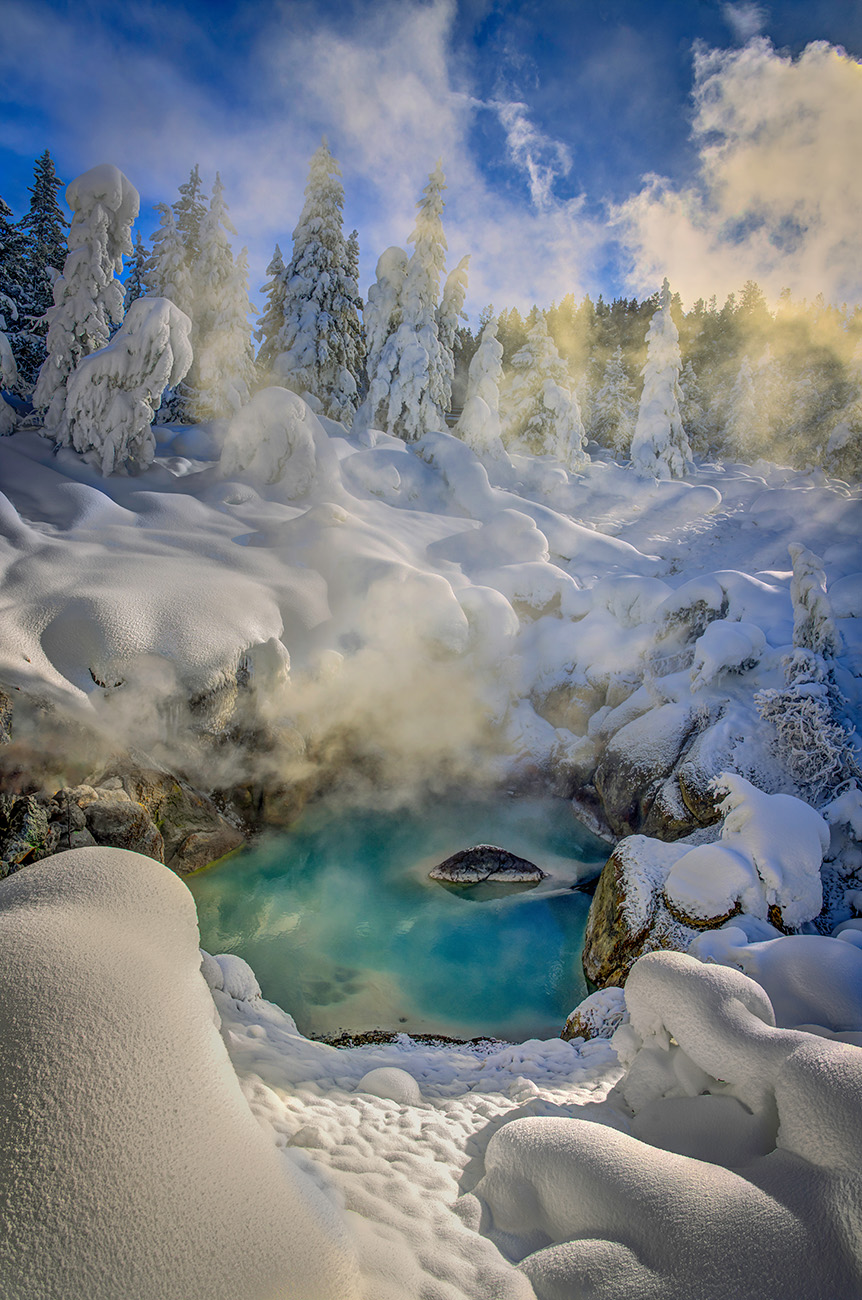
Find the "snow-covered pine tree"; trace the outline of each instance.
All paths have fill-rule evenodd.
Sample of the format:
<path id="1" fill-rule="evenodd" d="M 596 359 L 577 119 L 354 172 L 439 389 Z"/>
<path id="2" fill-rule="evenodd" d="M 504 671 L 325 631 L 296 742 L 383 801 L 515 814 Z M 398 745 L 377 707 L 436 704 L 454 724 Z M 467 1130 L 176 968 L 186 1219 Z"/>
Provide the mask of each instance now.
<path id="1" fill-rule="evenodd" d="M 680 399 L 680 413 L 683 426 L 694 453 L 703 456 L 710 454 L 712 427 L 708 414 L 708 402 L 699 378 L 691 361 L 687 360 L 684 365 L 679 379 Z"/>
<path id="2" fill-rule="evenodd" d="M 284 322 L 284 311 L 286 294 L 285 267 L 280 247 L 277 243 L 272 258 L 266 270 L 268 279 L 260 291 L 265 294 L 267 305 L 253 334 L 260 344 L 257 356 L 257 366 L 261 375 L 267 377 L 271 376 L 275 360 L 280 351 L 279 341 Z"/>
<path id="3" fill-rule="evenodd" d="M 69 440 L 64 414 L 67 381 L 81 359 L 107 344 L 112 326 L 122 323 L 124 307 L 124 288 L 117 277 L 122 270 L 124 256 L 132 253 L 131 226 L 139 210 L 139 193 L 118 168 L 106 163 L 81 175 L 66 188 L 66 200 L 73 214 L 63 275 L 54 284 L 54 305 L 48 312 L 47 356 L 40 370 L 33 398 L 36 409 L 44 412 L 44 426 L 61 444 Z"/>
<path id="4" fill-rule="evenodd" d="M 668 281 L 665 277 L 659 299 L 659 305 L 652 318 L 647 333 L 647 359 L 643 371 L 644 383 L 631 450 L 632 464 L 640 475 L 657 479 L 684 477 L 692 459 L 692 452 L 682 424 L 679 407 L 679 376 L 682 368 L 678 331 L 671 314 L 671 294 Z"/>
<path id="5" fill-rule="evenodd" d="M 750 464 L 759 457 L 775 454 L 778 417 L 778 401 L 785 387 L 768 345 L 754 361 L 748 353 L 743 355 L 727 404 L 727 413 L 724 434 L 724 447 L 730 456 Z"/>
<path id="6" fill-rule="evenodd" d="M 311 159 L 303 210 L 293 234 L 293 255 L 285 273 L 284 323 L 273 368 L 281 383 L 299 393 L 310 392 L 320 400 L 324 413 L 334 419 L 349 422 L 357 409 L 361 359 L 358 353 L 358 285 L 349 270 L 349 257 L 342 227 L 344 193 L 339 166 L 324 140 Z"/>
<path id="7" fill-rule="evenodd" d="M 126 310 L 135 301 L 147 293 L 149 253 L 144 244 L 140 230 L 137 229 L 132 255 L 128 262 L 125 284 L 125 298 Z"/>
<path id="8" fill-rule="evenodd" d="M 370 286 L 364 313 L 368 391 L 354 421 L 354 430 L 379 427 L 379 421 L 385 423 L 386 416 L 380 413 L 388 400 L 390 375 L 383 358 L 390 337 L 396 333 L 402 319 L 401 296 L 409 257 L 403 249 L 393 246 L 383 252 L 377 262 L 375 283 Z M 395 354 L 387 350 L 387 358 L 395 359 Z"/>
<path id="9" fill-rule="evenodd" d="M 364 398 L 368 384 L 366 361 L 366 346 L 363 319 L 363 303 L 359 291 L 360 253 L 358 232 L 355 228 L 349 236 L 346 243 L 346 265 L 349 283 L 356 286 L 356 294 L 352 307 L 346 314 L 346 322 L 352 341 L 353 352 L 357 360 L 354 375 L 360 400 Z"/>
<path id="10" fill-rule="evenodd" d="M 53 283 L 63 267 L 67 249 L 66 238 L 69 222 L 59 206 L 56 194 L 63 184 L 56 174 L 49 150 L 36 160 L 28 210 L 17 226 L 23 241 L 23 296 L 17 303 L 19 316 L 17 334 L 13 343 L 22 391 L 32 390 L 45 357 L 46 314 L 53 304 Z"/>
<path id="11" fill-rule="evenodd" d="M 437 322 L 441 353 L 441 365 L 436 400 L 444 414 L 451 409 L 452 385 L 455 373 L 455 356 L 459 322 L 468 318 L 463 309 L 466 296 L 468 271 L 470 256 L 465 255 L 447 277 L 437 312 Z"/>
<path id="12" fill-rule="evenodd" d="M 19 377 L 14 352 L 21 322 L 19 305 L 25 300 L 23 254 L 23 241 L 19 230 L 9 220 L 13 212 L 0 196 L 0 387 L 10 391 L 18 391 Z M 12 408 L 4 401 L 0 401 L 0 434 L 10 433 L 16 421 Z"/>
<path id="13" fill-rule="evenodd" d="M 161 217 L 161 223 L 152 236 L 152 249 L 146 269 L 146 290 L 149 295 L 168 298 L 190 318 L 193 313 L 194 297 L 191 274 L 184 244 L 171 208 L 165 204 L 156 204 L 155 209 Z"/>
<path id="14" fill-rule="evenodd" d="M 188 408 L 193 420 L 202 421 L 232 414 L 248 401 L 256 380 L 249 314 L 253 309 L 248 296 L 247 254 L 245 248 L 235 262 L 227 233 L 235 234 L 224 199 L 224 187 L 217 173 L 207 216 L 200 227 L 200 252 L 192 270 L 194 310 L 193 325 L 194 362 L 187 381 L 189 390 Z"/>
<path id="15" fill-rule="evenodd" d="M 469 368 L 467 394 L 463 410 L 454 431 L 489 468 L 510 467 L 511 463 L 503 445 L 500 432 L 499 387 L 502 376 L 503 348 L 497 337 L 497 321 L 493 318 L 486 323 Z"/>
<path id="16" fill-rule="evenodd" d="M 827 472 L 850 482 L 855 482 L 862 478 L 862 339 L 859 340 L 851 359 L 847 375 L 847 397 L 831 424 L 823 458 L 824 467 Z"/>
<path id="17" fill-rule="evenodd" d="M 538 312 L 524 345 L 515 355 L 503 396 L 504 426 L 504 443 L 537 455 L 552 454 L 569 469 L 575 469 L 588 458 L 585 451 L 586 438 L 577 397 L 573 390 L 565 362 L 561 359 L 549 332 L 544 314 Z"/>
<path id="18" fill-rule="evenodd" d="M 637 409 L 634 387 L 625 365 L 621 345 L 618 345 L 602 370 L 601 379 L 592 398 L 590 431 L 591 435 L 598 443 L 628 457 L 634 431 Z"/>
<path id="19" fill-rule="evenodd" d="M 368 423 L 401 437 L 406 442 L 416 441 L 428 430 L 445 428 L 444 412 L 438 401 L 445 386 L 442 353 L 437 322 L 437 308 L 447 246 L 442 226 L 444 176 L 439 161 L 418 202 L 416 227 L 408 240 L 415 246 L 403 272 L 396 306 L 390 292 L 407 256 L 399 250 L 388 250 L 384 267 L 385 285 L 378 278 L 380 316 L 389 315 L 389 332 L 377 353 L 378 323 L 369 328 L 369 372 Z"/>
<path id="20" fill-rule="evenodd" d="M 173 205 L 175 224 L 186 252 L 186 259 L 189 267 L 193 266 L 201 252 L 201 232 L 208 213 L 208 207 L 202 185 L 198 163 L 191 169 L 188 182 L 179 186 L 179 198 Z"/>

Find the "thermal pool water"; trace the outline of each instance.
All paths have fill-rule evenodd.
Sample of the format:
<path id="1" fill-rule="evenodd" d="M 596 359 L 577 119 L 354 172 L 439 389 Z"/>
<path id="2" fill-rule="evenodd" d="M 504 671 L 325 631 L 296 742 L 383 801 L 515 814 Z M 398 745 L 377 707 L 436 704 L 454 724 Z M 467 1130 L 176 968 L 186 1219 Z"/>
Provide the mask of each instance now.
<path id="1" fill-rule="evenodd" d="M 487 1035 L 516 1041 L 558 1034 L 568 1012 L 586 994 L 580 958 L 590 897 L 575 885 L 596 875 L 609 850 L 574 820 L 569 804 L 559 799 L 499 798 L 444 800 L 422 808 L 368 809 L 321 803 L 309 808 L 289 832 L 267 837 L 239 855 L 188 880 L 198 908 L 202 947 L 211 952 L 234 952 L 252 964 L 264 996 L 289 1011 L 307 1036 L 378 1029 L 468 1037 Z M 459 849 L 483 842 L 495 843 L 538 864 L 550 877 L 535 888 L 495 886 L 450 887 L 428 880 L 429 869 Z"/>

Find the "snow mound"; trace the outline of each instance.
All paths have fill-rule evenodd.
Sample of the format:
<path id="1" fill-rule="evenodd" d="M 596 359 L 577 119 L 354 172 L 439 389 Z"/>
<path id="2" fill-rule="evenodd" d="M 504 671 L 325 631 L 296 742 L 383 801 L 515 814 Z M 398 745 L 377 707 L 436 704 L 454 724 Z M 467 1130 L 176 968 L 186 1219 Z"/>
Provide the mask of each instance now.
<path id="1" fill-rule="evenodd" d="M 316 463 L 315 432 L 326 437 L 317 418 L 298 395 L 281 387 L 270 387 L 259 392 L 231 419 L 221 457 L 222 472 L 227 479 L 242 476 L 255 483 L 283 485 L 289 499 L 306 496 L 315 482 Z"/>
<path id="2" fill-rule="evenodd" d="M 718 676 L 726 672 L 740 673 L 758 664 L 766 644 L 765 634 L 757 624 L 719 619 L 709 623 L 695 644 L 694 661 L 691 671 L 691 688 L 694 693 L 714 681 Z"/>
<path id="3" fill-rule="evenodd" d="M 782 1300 L 787 1294 L 823 1297 L 858 1294 L 862 1283 L 859 1108 L 862 1103 L 862 1056 L 855 1047 L 775 1027 L 766 993 L 739 971 L 704 965 L 680 953 L 652 953 L 635 963 L 625 991 L 631 1021 L 614 1036 L 629 1066 L 618 1092 L 628 1106 L 633 1135 L 606 1126 L 598 1139 L 595 1123 L 586 1118 L 534 1117 L 514 1120 L 495 1133 L 487 1147 L 484 1176 L 475 1189 L 491 1234 L 519 1263 L 541 1300 L 578 1296 L 719 1300 Z"/>
<path id="4" fill-rule="evenodd" d="M 59 854 L 0 883 L 0 927 L 5 955 L 0 976 L 0 1177 L 4 1204 L 4 1231 L 0 1238 L 0 1272 L 5 1296 L 41 1300 L 86 1296 L 90 1300 L 237 1300 L 341 1300 L 361 1294 L 345 1227 L 332 1203 L 300 1168 L 266 1139 L 245 1101 L 217 1028 L 212 997 L 201 973 L 195 910 L 191 896 L 175 875 L 153 860 L 120 850 L 91 848 Z"/>
<path id="5" fill-rule="evenodd" d="M 405 1070 L 395 1067 L 380 1067 L 367 1072 L 356 1085 L 356 1092 L 363 1092 L 382 1099 L 392 1100 L 402 1105 L 416 1106 L 422 1104 L 421 1092 L 415 1079 Z"/>
<path id="6" fill-rule="evenodd" d="M 719 842 L 697 846 L 675 861 L 665 881 L 664 894 L 671 907 L 696 920 L 706 920 L 728 915 L 735 908 L 766 921 L 772 908 L 778 908 L 784 925 L 797 926 L 817 915 L 822 907 L 821 861 L 829 845 L 829 827 L 823 818 L 803 801 L 785 794 L 765 794 L 739 775 L 723 772 L 715 781 L 716 790 L 727 792 L 719 808 L 725 815 Z"/>

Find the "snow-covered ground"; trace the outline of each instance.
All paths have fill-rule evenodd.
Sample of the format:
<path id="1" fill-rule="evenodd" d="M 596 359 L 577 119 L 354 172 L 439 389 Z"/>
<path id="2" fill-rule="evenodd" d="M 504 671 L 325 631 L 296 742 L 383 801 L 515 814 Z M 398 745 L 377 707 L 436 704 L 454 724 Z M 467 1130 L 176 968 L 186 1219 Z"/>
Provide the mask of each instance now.
<path id="1" fill-rule="evenodd" d="M 774 465 L 700 465 L 686 481 L 646 481 L 599 453 L 572 474 L 548 457 L 483 463 L 459 439 L 437 432 L 410 446 L 382 434 L 353 438 L 282 389 L 264 390 L 230 424 L 159 430 L 156 463 L 139 477 L 111 477 L 30 431 L 0 440 L 0 685 L 89 722 L 107 738 L 214 766 L 214 749 L 192 750 L 196 729 L 216 730 L 245 708 L 284 741 L 278 757 L 285 778 L 356 753 L 375 756 L 375 776 L 388 789 L 543 772 L 574 788 L 615 745 L 656 753 L 690 713 L 735 779 L 723 834 L 708 853 L 761 880 L 764 915 L 704 936 L 694 957 L 654 953 L 637 964 L 626 991 L 630 1019 L 613 1040 L 431 1048 L 403 1038 L 388 1046 L 338 1050 L 300 1038 L 288 1014 L 258 999 L 252 975 L 238 961 L 204 962 L 230 1060 L 214 1030 L 185 890 L 163 867 L 111 851 L 50 860 L 0 883 L 0 918 L 21 958 L 7 974 L 5 1081 L 29 1060 L 23 1087 L 6 1095 L 7 1153 L 29 1142 L 31 1192 L 13 1200 L 11 1254 L 39 1269 L 39 1297 L 75 1294 L 179 1297 L 260 1296 L 418 1300 L 822 1296 L 862 1295 L 858 1117 L 862 1096 L 856 935 L 771 938 L 767 906 L 794 904 L 794 925 L 813 914 L 812 844 L 824 849 L 821 819 L 788 822 L 805 840 L 785 898 L 766 868 L 745 777 L 773 797 L 800 794 L 754 696 L 788 687 L 784 666 L 808 599 L 846 721 L 858 708 L 862 651 L 861 492 Z M 831 900 L 834 921 L 857 911 L 859 802 L 819 792 L 841 850 Z M 80 1185 L 96 1189 L 75 1223 L 100 1220 L 93 1242 L 52 1274 L 49 1229 Z M 170 1206 L 129 1233 L 125 1178 L 145 1189 L 171 1182 Z M 290 1182 L 263 1205 L 253 1174 L 278 1184 L 272 1147 L 289 1148 Z M 212 1143 L 220 1128 L 246 1149 L 240 1179 Z M 224 784 L 250 756 L 223 748 L 211 784 Z M 677 893 L 696 912 L 696 862 L 675 876 Z M 268 1141 L 250 1140 L 236 1078 Z M 57 928 L 53 976 L 40 955 L 53 919 Z M 176 1161 L 171 1134 L 188 1132 L 189 1162 Z M 160 937 L 161 918 L 177 914 L 176 931 Z M 80 1105 L 63 1101 L 64 1072 Z M 183 1232 L 167 1227 L 179 1202 Z M 174 1250 L 186 1272 L 171 1276 Z"/>

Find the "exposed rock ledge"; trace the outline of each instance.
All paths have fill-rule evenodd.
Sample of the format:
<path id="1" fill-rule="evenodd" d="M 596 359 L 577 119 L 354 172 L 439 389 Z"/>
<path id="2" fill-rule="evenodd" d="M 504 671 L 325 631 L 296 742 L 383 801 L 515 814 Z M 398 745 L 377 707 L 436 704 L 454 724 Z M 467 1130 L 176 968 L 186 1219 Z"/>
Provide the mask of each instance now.
<path id="1" fill-rule="evenodd" d="M 428 878 L 453 884 L 466 885 L 486 882 L 499 884 L 538 883 L 548 875 L 536 865 L 497 846 L 483 844 L 461 850 L 433 868 Z"/>

